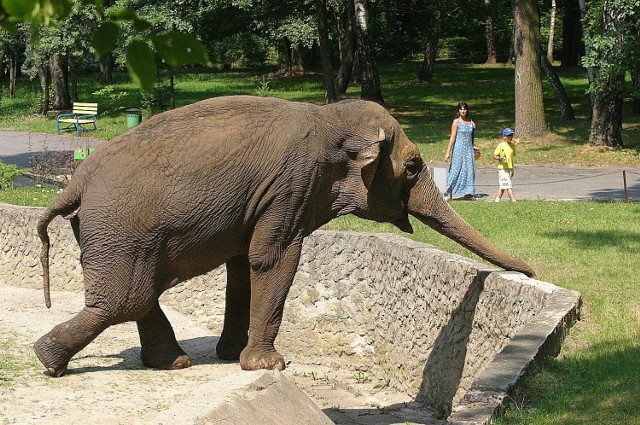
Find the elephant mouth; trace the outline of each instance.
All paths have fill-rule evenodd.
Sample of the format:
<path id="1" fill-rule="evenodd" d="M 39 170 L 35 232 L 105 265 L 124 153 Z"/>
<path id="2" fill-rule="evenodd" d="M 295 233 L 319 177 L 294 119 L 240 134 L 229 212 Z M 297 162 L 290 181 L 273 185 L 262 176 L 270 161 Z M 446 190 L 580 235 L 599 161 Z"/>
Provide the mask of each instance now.
<path id="1" fill-rule="evenodd" d="M 405 210 L 401 217 L 392 222 L 393 226 L 394 225 L 404 232 L 411 234 L 415 233 L 414 232 L 413 226 L 411 225 L 408 212 Z"/>

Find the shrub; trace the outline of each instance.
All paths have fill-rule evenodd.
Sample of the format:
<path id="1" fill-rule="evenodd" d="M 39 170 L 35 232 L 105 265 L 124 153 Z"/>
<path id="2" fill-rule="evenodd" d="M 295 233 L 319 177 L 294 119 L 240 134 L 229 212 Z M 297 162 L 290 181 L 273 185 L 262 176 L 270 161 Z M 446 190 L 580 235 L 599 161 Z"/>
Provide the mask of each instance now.
<path id="1" fill-rule="evenodd" d="M 29 169 L 18 169 L 16 165 L 10 164 L 5 164 L 0 160 L 0 190 L 8 189 L 13 187 L 13 181 L 18 177 L 26 173 Z"/>

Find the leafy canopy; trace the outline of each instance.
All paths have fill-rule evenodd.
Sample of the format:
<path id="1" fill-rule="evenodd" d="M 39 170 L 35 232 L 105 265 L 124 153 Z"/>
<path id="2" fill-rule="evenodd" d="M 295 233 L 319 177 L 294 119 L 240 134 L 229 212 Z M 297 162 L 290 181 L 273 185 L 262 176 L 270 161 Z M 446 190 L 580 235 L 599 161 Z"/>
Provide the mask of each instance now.
<path id="1" fill-rule="evenodd" d="M 126 57 L 126 64 L 133 81 L 147 92 L 152 92 L 156 74 L 156 62 L 154 58 L 154 52 L 172 67 L 191 64 L 212 65 L 202 44 L 193 35 L 178 31 L 167 31 L 147 38 L 148 43 L 138 40 L 134 41 L 129 45 Z M 14 35 L 18 31 L 16 23 L 23 22 L 30 24 L 31 40 L 37 40 L 42 27 L 52 26 L 71 15 L 74 2 L 70 0 L 0 0 L 0 26 Z M 91 39 L 93 49 L 98 57 L 114 49 L 123 25 L 131 25 L 135 33 L 143 35 L 152 25 L 129 8 L 121 8 L 110 11 L 109 15 L 94 31 Z M 85 6 L 93 5 L 102 13 L 104 9 L 102 0 L 78 0 L 74 3 L 79 3 Z"/>

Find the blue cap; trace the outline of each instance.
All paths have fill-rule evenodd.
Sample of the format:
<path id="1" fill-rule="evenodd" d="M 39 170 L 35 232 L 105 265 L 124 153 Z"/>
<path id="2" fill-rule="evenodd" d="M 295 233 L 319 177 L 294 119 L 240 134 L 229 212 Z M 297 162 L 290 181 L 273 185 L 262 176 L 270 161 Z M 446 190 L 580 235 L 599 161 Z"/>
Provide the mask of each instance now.
<path id="1" fill-rule="evenodd" d="M 509 128 L 505 128 L 502 132 L 503 136 L 507 136 L 511 135 L 515 133 L 513 129 Z"/>

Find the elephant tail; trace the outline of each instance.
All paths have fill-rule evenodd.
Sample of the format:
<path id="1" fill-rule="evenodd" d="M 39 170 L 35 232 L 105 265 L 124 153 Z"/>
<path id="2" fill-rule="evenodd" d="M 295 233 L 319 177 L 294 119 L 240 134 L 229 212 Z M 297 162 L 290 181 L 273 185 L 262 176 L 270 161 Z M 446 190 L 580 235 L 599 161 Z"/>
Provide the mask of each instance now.
<path id="1" fill-rule="evenodd" d="M 80 189 L 75 185 L 70 184 L 60 195 L 58 195 L 46 209 L 38 221 L 37 228 L 38 235 L 42 243 L 42 248 L 40 258 L 43 270 L 43 285 L 46 307 L 51 308 L 50 287 L 49 257 L 50 243 L 50 239 L 48 233 L 48 226 L 52 220 L 59 215 L 63 215 L 66 219 L 75 216 L 80 205 Z"/>

